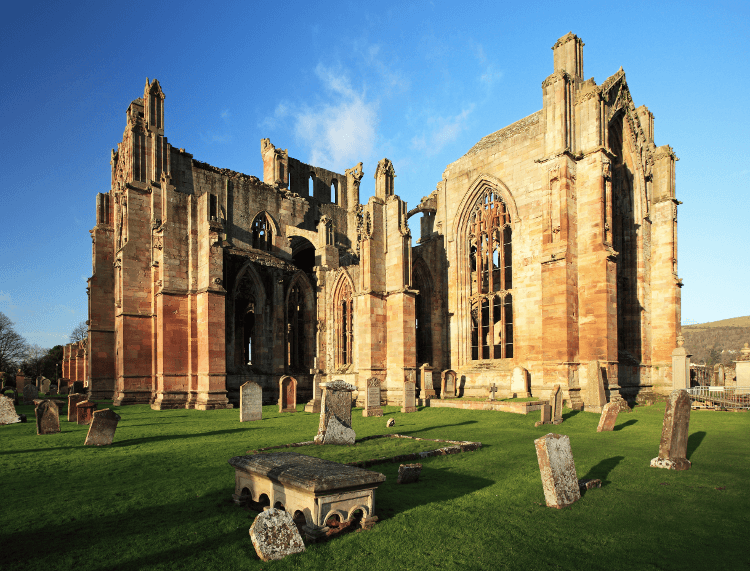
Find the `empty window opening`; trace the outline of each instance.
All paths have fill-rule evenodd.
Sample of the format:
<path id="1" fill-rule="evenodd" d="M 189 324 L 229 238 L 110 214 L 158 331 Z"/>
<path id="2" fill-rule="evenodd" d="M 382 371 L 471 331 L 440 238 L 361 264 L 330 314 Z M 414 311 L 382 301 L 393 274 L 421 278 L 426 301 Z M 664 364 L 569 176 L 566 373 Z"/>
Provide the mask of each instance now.
<path id="1" fill-rule="evenodd" d="M 315 197 L 315 178 L 313 173 L 311 173 L 308 182 L 308 188 L 309 196 L 311 197 Z"/>
<path id="2" fill-rule="evenodd" d="M 209 215 L 211 220 L 217 220 L 218 203 L 217 196 L 213 194 L 210 194 L 210 211 Z"/>
<path id="3" fill-rule="evenodd" d="M 254 220 L 252 226 L 252 247 L 260 250 L 271 251 L 273 243 L 273 226 L 268 216 L 265 212 L 261 212 Z"/>
<path id="4" fill-rule="evenodd" d="M 331 184 L 331 202 L 337 205 L 340 205 L 339 201 L 338 188 L 338 182 L 335 178 Z"/>
<path id="5" fill-rule="evenodd" d="M 255 320 L 255 305 L 254 301 L 251 301 L 248 306 L 245 313 L 243 325 L 243 334 L 244 338 L 243 343 L 243 363 L 249 365 L 253 364 L 254 356 Z"/>
<path id="6" fill-rule="evenodd" d="M 287 306 L 287 364 L 290 370 L 297 371 L 304 370 L 305 360 L 304 311 L 304 301 L 302 292 L 300 287 L 297 283 L 290 291 Z"/>

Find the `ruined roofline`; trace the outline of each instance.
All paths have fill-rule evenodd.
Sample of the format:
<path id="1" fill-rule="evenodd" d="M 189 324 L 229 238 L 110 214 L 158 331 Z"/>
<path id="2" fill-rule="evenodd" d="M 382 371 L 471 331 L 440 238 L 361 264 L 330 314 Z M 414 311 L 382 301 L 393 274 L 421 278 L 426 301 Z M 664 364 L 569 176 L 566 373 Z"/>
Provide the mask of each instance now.
<path id="1" fill-rule="evenodd" d="M 236 178 L 245 179 L 254 182 L 262 182 L 259 178 L 253 175 L 249 175 L 226 168 L 217 167 L 207 163 L 198 160 L 192 157 L 192 164 L 197 168 L 215 173 L 231 178 Z M 273 188 L 270 184 L 266 186 Z M 184 152 L 181 148 L 179 152 Z"/>
<path id="2" fill-rule="evenodd" d="M 460 158 L 454 163 L 459 161 L 465 157 L 475 154 L 482 150 L 499 144 L 515 135 L 527 132 L 534 126 L 538 124 L 544 110 L 538 110 L 538 111 L 484 137 Z"/>

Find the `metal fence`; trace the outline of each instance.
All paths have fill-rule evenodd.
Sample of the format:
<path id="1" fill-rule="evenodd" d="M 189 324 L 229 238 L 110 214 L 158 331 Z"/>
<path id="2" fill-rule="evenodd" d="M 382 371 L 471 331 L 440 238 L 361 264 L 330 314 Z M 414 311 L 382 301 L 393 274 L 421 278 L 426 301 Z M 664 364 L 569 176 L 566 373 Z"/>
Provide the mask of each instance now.
<path id="1" fill-rule="evenodd" d="M 744 410 L 750 410 L 750 387 L 699 386 L 687 389 L 693 408 L 710 408 L 720 410 L 729 410 L 733 409 Z"/>

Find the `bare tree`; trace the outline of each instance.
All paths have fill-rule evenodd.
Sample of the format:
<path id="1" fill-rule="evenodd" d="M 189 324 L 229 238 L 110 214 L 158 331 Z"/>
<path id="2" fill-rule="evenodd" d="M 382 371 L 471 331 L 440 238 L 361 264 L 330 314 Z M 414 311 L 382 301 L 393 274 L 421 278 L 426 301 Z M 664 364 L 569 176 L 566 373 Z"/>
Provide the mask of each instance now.
<path id="1" fill-rule="evenodd" d="M 10 319 L 0 311 L 0 371 L 10 372 L 13 368 L 21 362 L 26 355 L 26 350 L 27 344 L 23 337 L 16 332 Z"/>
<path id="2" fill-rule="evenodd" d="M 27 345 L 26 356 L 26 362 L 30 369 L 31 369 L 35 372 L 34 376 L 36 377 L 40 376 L 43 363 L 49 351 L 48 349 L 43 348 L 36 344 Z"/>
<path id="3" fill-rule="evenodd" d="M 88 326 L 86 321 L 82 321 L 74 328 L 70 335 L 70 342 L 77 342 L 86 339 L 88 335 Z"/>

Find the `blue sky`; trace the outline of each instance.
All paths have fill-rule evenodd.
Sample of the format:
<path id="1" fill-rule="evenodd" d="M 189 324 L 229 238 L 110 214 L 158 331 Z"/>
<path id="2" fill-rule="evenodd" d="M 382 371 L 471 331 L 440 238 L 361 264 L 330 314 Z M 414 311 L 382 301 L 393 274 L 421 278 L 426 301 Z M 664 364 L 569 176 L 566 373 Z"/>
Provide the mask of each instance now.
<path id="1" fill-rule="evenodd" d="M 122 139 L 127 105 L 142 94 L 146 78 L 158 78 L 165 93 L 165 131 L 170 143 L 213 165 L 262 177 L 260 138 L 267 137 L 294 157 L 338 172 L 364 161 L 363 202 L 374 192 L 373 172 L 379 158 L 390 157 L 397 171 L 396 192 L 411 205 L 434 189 L 444 169 L 482 137 L 542 108 L 541 83 L 552 71 L 552 44 L 570 30 L 584 40 L 584 74 L 600 83 L 623 66 L 636 106 L 644 104 L 654 113 L 656 145 L 670 144 L 677 152 L 677 197 L 684 202 L 679 211 L 679 273 L 683 280 L 683 322 L 703 322 L 750 314 L 748 239 L 750 157 L 748 153 L 750 73 L 750 3 L 555 2 L 530 4 L 497 2 L 273 3 L 132 2 L 19 3 L 6 7 L 0 29 L 2 99 L 0 109 L 0 308 L 28 341 L 47 347 L 65 343 L 74 325 L 87 318 L 86 279 L 91 275 L 91 240 L 88 232 L 95 224 L 95 193 L 109 191 L 111 150 Z"/>

